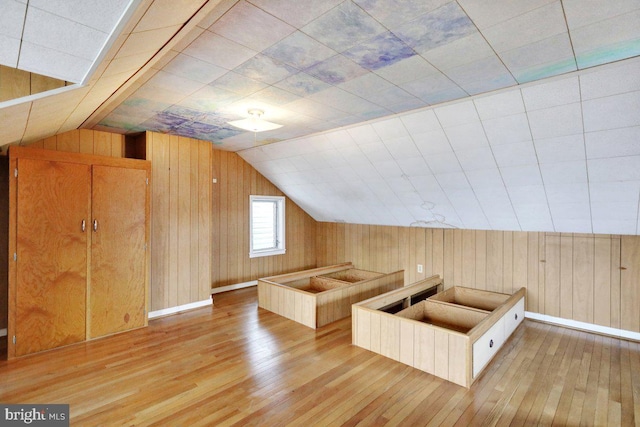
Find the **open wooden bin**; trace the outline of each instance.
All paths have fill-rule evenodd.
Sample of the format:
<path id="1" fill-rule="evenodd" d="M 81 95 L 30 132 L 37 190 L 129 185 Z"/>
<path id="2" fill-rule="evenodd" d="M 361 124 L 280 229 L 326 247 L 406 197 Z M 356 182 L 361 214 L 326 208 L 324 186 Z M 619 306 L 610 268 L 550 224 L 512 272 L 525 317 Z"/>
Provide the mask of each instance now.
<path id="1" fill-rule="evenodd" d="M 486 366 L 524 318 L 525 287 L 511 295 L 460 287 L 454 287 L 409 306 L 393 314 L 381 310 L 398 301 L 406 301 L 408 297 L 443 283 L 438 275 L 353 305 L 352 324 L 353 344 L 401 362 L 468 388 L 480 375 Z"/>
<path id="2" fill-rule="evenodd" d="M 392 290 L 403 286 L 404 274 L 403 270 L 387 274 L 355 269 L 351 262 L 265 278 L 258 279 L 258 306 L 312 328 L 317 328 L 350 315 L 352 304 Z"/>

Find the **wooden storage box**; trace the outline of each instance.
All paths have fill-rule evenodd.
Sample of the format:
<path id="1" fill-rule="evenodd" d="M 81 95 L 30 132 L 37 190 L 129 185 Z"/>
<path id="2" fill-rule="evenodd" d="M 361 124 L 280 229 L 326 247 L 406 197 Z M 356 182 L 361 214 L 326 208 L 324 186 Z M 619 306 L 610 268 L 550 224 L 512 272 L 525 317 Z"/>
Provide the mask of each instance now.
<path id="1" fill-rule="evenodd" d="M 351 304 L 403 286 L 404 276 L 403 271 L 386 274 L 355 269 L 351 263 L 341 264 L 264 278 L 258 280 L 258 306 L 312 328 L 316 328 L 351 315 Z"/>
<path id="2" fill-rule="evenodd" d="M 417 283 L 353 305 L 352 325 L 353 344 L 401 362 L 468 388 L 480 375 L 485 367 L 524 318 L 525 287 L 511 295 L 460 287 L 454 287 L 403 309 L 394 314 L 385 312 L 380 309 L 436 285 L 441 285 L 442 281 L 437 275 Z"/>

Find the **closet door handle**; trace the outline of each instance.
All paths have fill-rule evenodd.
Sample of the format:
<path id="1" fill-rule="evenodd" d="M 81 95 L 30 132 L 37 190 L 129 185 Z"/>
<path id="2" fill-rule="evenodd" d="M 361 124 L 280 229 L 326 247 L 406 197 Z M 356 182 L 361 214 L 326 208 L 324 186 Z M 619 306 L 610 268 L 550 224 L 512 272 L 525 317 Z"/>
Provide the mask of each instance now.
<path id="1" fill-rule="evenodd" d="M 86 228 L 86 221 L 87 220 L 83 219 L 81 224 L 81 228 L 82 232 L 85 232 Z"/>
<path id="2" fill-rule="evenodd" d="M 98 223 L 97 219 L 94 219 L 93 224 L 93 228 L 94 232 L 97 232 L 98 230 Z"/>

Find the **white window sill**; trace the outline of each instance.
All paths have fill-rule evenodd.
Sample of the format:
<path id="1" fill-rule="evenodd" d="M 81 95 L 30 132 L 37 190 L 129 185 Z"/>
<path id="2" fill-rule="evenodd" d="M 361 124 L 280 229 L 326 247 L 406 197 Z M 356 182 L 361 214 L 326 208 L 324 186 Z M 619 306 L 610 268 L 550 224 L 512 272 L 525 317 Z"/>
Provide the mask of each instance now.
<path id="1" fill-rule="evenodd" d="M 252 252 L 249 254 L 249 258 L 253 258 L 269 256 L 276 255 L 281 255 L 286 253 L 286 249 L 280 249 L 276 250 L 262 251 L 256 252 Z"/>

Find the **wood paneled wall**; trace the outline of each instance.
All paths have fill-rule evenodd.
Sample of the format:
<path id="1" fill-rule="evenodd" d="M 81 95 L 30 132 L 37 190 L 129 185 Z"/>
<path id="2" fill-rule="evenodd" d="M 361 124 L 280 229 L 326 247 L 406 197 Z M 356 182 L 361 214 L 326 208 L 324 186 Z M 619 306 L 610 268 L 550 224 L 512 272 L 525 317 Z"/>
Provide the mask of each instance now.
<path id="1" fill-rule="evenodd" d="M 27 96 L 58 88 L 67 85 L 65 81 L 25 71 L 10 67 L 0 65 L 0 102 Z"/>
<path id="2" fill-rule="evenodd" d="M 212 274 L 211 278 L 212 288 L 250 281 L 263 277 L 316 267 L 316 221 L 288 198 L 285 206 L 286 234 L 286 254 L 266 257 L 249 258 L 249 195 L 285 196 L 285 195 L 237 154 L 219 150 L 213 150 L 212 163 L 213 177 L 217 182 L 213 187 L 213 210 L 212 219 L 213 249 L 211 255 Z"/>
<path id="3" fill-rule="evenodd" d="M 99 155 L 114 157 L 124 157 L 125 139 L 124 135 L 106 132 L 83 129 L 79 129 L 52 136 L 32 143 L 28 146 L 59 151 L 65 151 Z"/>
<path id="4" fill-rule="evenodd" d="M 292 201 L 286 199 L 286 255 L 249 259 L 249 195 L 285 195 L 235 153 L 218 150 L 209 142 L 151 132 L 147 132 L 137 143 L 146 148 L 141 150 L 152 163 L 151 230 L 151 269 L 150 310 L 158 310 L 207 299 L 212 288 L 255 280 L 262 277 L 316 267 L 316 222 Z M 125 139 L 123 135 L 91 130 L 79 129 L 34 142 L 32 146 L 53 150 L 80 152 L 119 157 L 125 157 Z"/>
<path id="5" fill-rule="evenodd" d="M 283 255 L 249 259 L 249 195 L 284 195 L 237 154 L 214 149 L 210 142 L 150 132 L 146 132 L 147 159 L 152 161 L 152 224 L 151 311 L 208 299 L 211 288 L 255 280 L 261 277 L 315 267 L 315 221 L 290 200 L 286 200 L 286 243 L 287 253 Z"/>
<path id="6" fill-rule="evenodd" d="M 151 132 L 146 132 L 146 157 L 152 164 L 151 225 L 151 311 L 208 299 L 210 293 L 210 283 L 211 269 L 210 258 L 212 237 L 211 232 L 211 144 L 204 141 Z"/>
<path id="7" fill-rule="evenodd" d="M 527 311 L 633 331 L 640 332 L 640 236 L 601 235 L 416 228 L 327 223 L 318 223 L 317 244 L 318 266 L 350 261 L 358 268 L 387 272 L 400 269 L 405 269 L 405 283 L 411 283 L 434 274 L 441 274 L 446 288 L 457 285 L 510 293 L 523 286 L 527 288 Z M 417 264 L 423 264 L 423 273 L 417 273 Z"/>
<path id="8" fill-rule="evenodd" d="M 9 166 L 8 157 L 2 156 L 0 159 L 0 260 L 4 260 L 0 264 L 0 329 L 6 329 L 8 325 L 8 265 L 6 261 L 8 261 L 9 231 Z"/>

